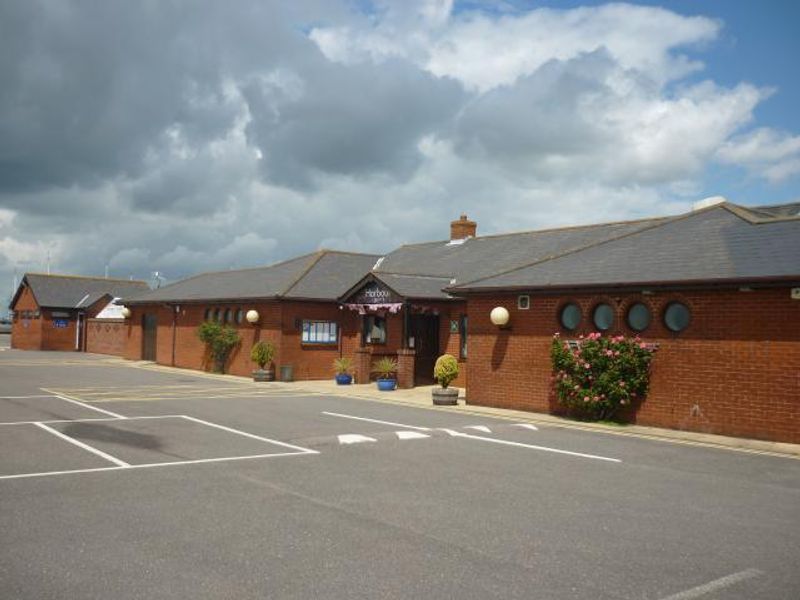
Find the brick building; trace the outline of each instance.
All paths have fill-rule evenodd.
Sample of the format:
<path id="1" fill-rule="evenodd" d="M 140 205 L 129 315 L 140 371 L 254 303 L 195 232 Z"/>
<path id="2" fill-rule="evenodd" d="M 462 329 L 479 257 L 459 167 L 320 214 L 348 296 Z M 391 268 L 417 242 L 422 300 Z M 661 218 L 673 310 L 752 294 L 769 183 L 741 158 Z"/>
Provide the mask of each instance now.
<path id="1" fill-rule="evenodd" d="M 644 341 L 657 344 L 649 396 L 627 416 L 642 424 L 800 443 L 800 289 L 800 203 L 747 208 L 724 202 L 677 216 L 500 235 L 477 236 L 476 224 L 463 216 L 452 223 L 449 240 L 403 246 L 382 257 L 324 251 L 260 269 L 205 274 L 130 299 L 126 304 L 132 312 L 127 327 L 124 356 L 191 368 L 207 368 L 208 362 L 195 331 L 204 318 L 222 320 L 238 328 L 243 342 L 231 359 L 229 371 L 246 376 L 252 369 L 248 350 L 257 339 L 271 339 L 277 347 L 276 365 L 292 366 L 296 379 L 330 378 L 332 360 L 340 355 L 355 358 L 359 382 L 369 377 L 370 364 L 378 355 L 396 355 L 400 365 L 398 378 L 403 387 L 429 383 L 432 360 L 444 351 L 458 356 L 463 370 L 455 385 L 465 387 L 469 403 L 545 412 L 558 411 L 551 390 L 550 342 L 555 331 L 567 339 L 589 333 L 639 335 Z M 493 326 L 488 315 L 496 306 L 506 308 L 511 318 L 506 327 Z M 243 317 L 252 308 L 261 316 L 254 326 Z"/>
<path id="2" fill-rule="evenodd" d="M 118 280 L 112 279 L 29 273 L 24 276 L 11 301 L 10 308 L 13 312 L 11 344 L 12 348 L 28 350 L 86 350 L 88 337 L 87 324 L 111 304 L 114 298 L 140 293 L 147 290 L 147 283 L 140 281 Z"/>

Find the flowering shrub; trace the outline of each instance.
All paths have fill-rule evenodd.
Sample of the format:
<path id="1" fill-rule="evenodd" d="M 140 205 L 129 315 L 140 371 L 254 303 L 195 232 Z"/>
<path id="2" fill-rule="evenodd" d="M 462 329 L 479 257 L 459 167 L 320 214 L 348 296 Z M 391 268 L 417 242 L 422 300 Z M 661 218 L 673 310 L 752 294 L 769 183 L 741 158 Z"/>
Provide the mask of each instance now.
<path id="1" fill-rule="evenodd" d="M 581 418 L 602 420 L 613 418 L 619 409 L 646 395 L 649 383 L 649 369 L 655 348 L 642 342 L 639 338 L 627 338 L 623 336 L 605 337 L 598 333 L 592 333 L 585 337 L 581 336 L 573 346 L 561 339 L 556 333 L 551 344 L 551 356 L 554 372 L 554 387 L 560 403 L 568 408 L 570 412 Z"/>

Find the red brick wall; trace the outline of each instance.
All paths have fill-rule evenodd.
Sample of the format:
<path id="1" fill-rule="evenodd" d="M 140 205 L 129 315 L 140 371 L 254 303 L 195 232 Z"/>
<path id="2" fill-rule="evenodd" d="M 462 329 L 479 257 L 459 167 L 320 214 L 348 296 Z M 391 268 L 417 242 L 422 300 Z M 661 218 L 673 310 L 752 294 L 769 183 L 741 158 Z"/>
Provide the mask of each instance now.
<path id="1" fill-rule="evenodd" d="M 121 356 L 124 354 L 127 330 L 127 325 L 125 320 L 110 319 L 89 319 L 87 323 L 86 334 L 86 352 Z"/>
<path id="2" fill-rule="evenodd" d="M 22 318 L 22 312 L 27 311 L 32 312 L 40 309 L 30 289 L 26 287 L 21 293 L 16 303 L 13 307 L 15 314 L 12 324 L 11 347 L 16 349 L 31 350 L 42 350 L 42 320 L 41 316 L 34 318 Z"/>
<path id="3" fill-rule="evenodd" d="M 560 331 L 566 340 L 592 331 L 591 310 L 602 299 L 616 308 L 616 323 L 608 333 L 633 335 L 624 322 L 628 306 L 637 299 L 650 305 L 654 321 L 641 336 L 643 340 L 660 344 L 654 359 L 650 393 L 632 419 L 641 424 L 721 434 L 800 443 L 800 302 L 791 300 L 788 288 L 751 291 L 661 292 L 646 296 L 622 293 L 607 295 L 531 296 L 531 309 L 523 311 L 516 309 L 516 296 L 477 297 L 468 301 L 469 326 L 468 397 L 469 403 L 545 412 L 556 408 L 551 391 L 549 348 L 553 332 Z M 689 305 L 692 317 L 689 327 L 677 335 L 663 326 L 662 315 L 667 303 L 675 298 Z M 580 303 L 584 316 L 580 329 L 566 333 L 558 324 L 558 310 L 567 299 Z M 502 331 L 489 322 L 490 309 L 501 304 L 511 312 L 510 330 Z"/>

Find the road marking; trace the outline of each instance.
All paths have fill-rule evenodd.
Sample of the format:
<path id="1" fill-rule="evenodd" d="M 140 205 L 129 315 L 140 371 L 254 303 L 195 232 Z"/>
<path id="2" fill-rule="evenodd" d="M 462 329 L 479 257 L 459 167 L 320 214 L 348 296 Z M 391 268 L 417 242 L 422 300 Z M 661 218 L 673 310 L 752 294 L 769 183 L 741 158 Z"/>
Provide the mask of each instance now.
<path id="1" fill-rule="evenodd" d="M 748 579 L 760 576 L 764 573 L 757 569 L 752 568 L 726 576 L 697 587 L 663 598 L 662 600 L 688 600 L 700 597 L 731 586 Z"/>
<path id="2" fill-rule="evenodd" d="M 31 395 L 9 396 L 0 396 L 0 399 L 27 399 L 46 398 L 50 398 L 56 396 L 53 394 L 49 394 L 45 395 Z"/>
<path id="3" fill-rule="evenodd" d="M 428 438 L 431 436 L 417 431 L 397 431 L 395 433 L 399 440 L 419 439 Z"/>
<path id="4" fill-rule="evenodd" d="M 157 415 L 153 416 L 148 416 L 126 417 L 122 419 L 115 417 L 102 417 L 78 419 L 68 419 L 28 421 L 8 422 L 0 422 L 0 426 L 13 425 L 21 425 L 42 423 L 46 424 L 65 423 L 101 422 L 120 421 L 124 420 L 127 421 L 150 419 L 183 418 L 183 415 Z"/>
<path id="5" fill-rule="evenodd" d="M 270 443 L 295 450 L 311 454 L 319 454 L 318 451 L 287 443 L 253 434 L 229 427 L 213 423 L 185 415 L 180 415 L 180 417 L 201 424 L 246 437 Z"/>
<path id="6" fill-rule="evenodd" d="M 128 467 L 131 465 L 98 449 L 88 445 L 62 433 L 42 423 L 38 422 L 34 424 L 44 430 L 66 441 L 113 463 L 120 467 Z"/>
<path id="7" fill-rule="evenodd" d="M 375 442 L 378 441 L 374 438 L 358 434 L 342 434 L 338 436 L 338 440 L 340 444 L 351 444 L 371 442 Z"/>
<path id="8" fill-rule="evenodd" d="M 621 459 L 583 453 L 575 452 L 548 447 L 515 442 L 494 438 L 489 438 L 460 432 L 446 428 L 438 428 L 439 431 L 443 431 L 454 437 L 459 437 L 473 440 L 525 448 L 547 452 L 617 463 L 621 463 Z M 402 428 L 420 431 L 431 431 L 431 428 L 415 426 L 381 420 L 323 411 L 323 414 L 337 417 L 402 427 Z"/>
<path id="9" fill-rule="evenodd" d="M 468 429 L 472 429 L 486 433 L 491 433 L 491 431 L 489 427 L 482 425 L 474 425 L 470 426 L 466 426 L 463 428 Z"/>
<path id="10" fill-rule="evenodd" d="M 531 430 L 536 431 L 540 430 L 536 426 L 528 423 L 515 423 L 517 424 L 512 424 L 513 427 L 525 428 Z"/>
<path id="11" fill-rule="evenodd" d="M 623 462 L 619 459 L 597 455 L 575 452 L 548 447 L 528 444 L 499 439 L 480 436 L 458 432 L 447 431 L 455 437 L 459 437 L 499 444 L 525 448 L 554 453 L 578 457 L 604 461 L 618 463 Z"/>
<path id="12" fill-rule="evenodd" d="M 75 404 L 87 409 L 102 413 L 120 419 L 125 419 L 126 417 L 120 414 L 86 404 L 68 396 L 52 392 L 52 390 L 41 388 L 44 391 L 50 393 L 55 397 L 67 402 Z"/>
<path id="13" fill-rule="evenodd" d="M 416 426 L 381 420 L 361 417 L 332 412 L 323 411 L 322 414 L 342 418 L 382 424 L 414 430 L 421 431 L 431 431 L 432 428 Z"/>
<path id="14" fill-rule="evenodd" d="M 297 456 L 311 454 L 312 452 L 303 451 L 299 452 L 288 452 L 241 456 L 201 459 L 158 463 L 136 464 L 132 465 L 69 470 L 34 473 L 28 473 L 0 476 L 0 480 L 13 479 L 21 479 L 63 475 L 123 470 L 128 471 L 138 469 L 200 464 L 211 463 L 237 461 L 264 458 L 275 458 L 287 456 Z M 314 451 L 313 454 L 319 454 Z"/>

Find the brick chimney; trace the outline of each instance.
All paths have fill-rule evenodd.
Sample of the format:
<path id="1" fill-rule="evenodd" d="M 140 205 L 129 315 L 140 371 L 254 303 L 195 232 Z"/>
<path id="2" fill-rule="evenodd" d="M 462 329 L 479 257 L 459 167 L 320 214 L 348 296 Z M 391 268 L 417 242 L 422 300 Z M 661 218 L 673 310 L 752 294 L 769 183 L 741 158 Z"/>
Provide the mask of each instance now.
<path id="1" fill-rule="evenodd" d="M 477 229 L 477 222 L 469 220 L 466 214 L 461 214 L 459 219 L 451 222 L 450 227 L 450 237 L 451 241 L 464 239 L 470 237 L 475 237 Z"/>

